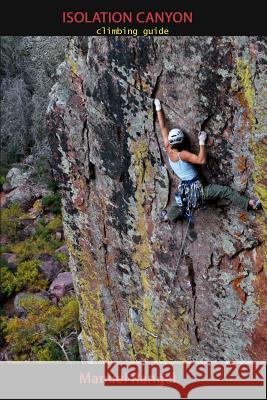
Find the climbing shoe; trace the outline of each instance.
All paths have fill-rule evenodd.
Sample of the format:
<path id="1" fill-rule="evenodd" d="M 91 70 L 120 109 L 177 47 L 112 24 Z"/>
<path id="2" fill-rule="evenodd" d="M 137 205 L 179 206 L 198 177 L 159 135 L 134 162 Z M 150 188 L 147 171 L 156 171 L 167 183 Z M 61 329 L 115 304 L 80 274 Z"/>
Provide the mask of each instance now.
<path id="1" fill-rule="evenodd" d="M 197 234 L 195 230 L 191 229 L 190 229 L 187 236 L 190 241 L 190 242 L 194 242 L 197 238 Z"/>
<path id="2" fill-rule="evenodd" d="M 262 209 L 262 205 L 260 201 L 261 200 L 259 200 L 255 198 L 255 199 L 250 200 L 249 203 L 249 208 L 255 211 L 257 211 L 261 209 Z"/>

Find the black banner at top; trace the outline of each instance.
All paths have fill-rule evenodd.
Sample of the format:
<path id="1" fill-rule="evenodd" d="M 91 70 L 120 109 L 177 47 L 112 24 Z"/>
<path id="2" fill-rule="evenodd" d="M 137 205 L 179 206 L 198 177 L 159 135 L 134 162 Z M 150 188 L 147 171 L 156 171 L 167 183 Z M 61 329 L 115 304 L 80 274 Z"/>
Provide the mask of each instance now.
<path id="1" fill-rule="evenodd" d="M 27 0 L 23 0 L 16 2 L 2 2 L 1 19 L 1 35 L 106 35 L 142 35 L 146 36 L 153 35 L 266 35 L 266 25 L 264 8 L 265 2 L 261 0 L 256 0 L 249 2 L 238 0 L 189 0 L 155 1 L 151 2 L 145 1 L 126 1 L 120 5 L 117 1 L 104 3 L 100 0 L 48 0 L 41 2 L 34 2 Z"/>

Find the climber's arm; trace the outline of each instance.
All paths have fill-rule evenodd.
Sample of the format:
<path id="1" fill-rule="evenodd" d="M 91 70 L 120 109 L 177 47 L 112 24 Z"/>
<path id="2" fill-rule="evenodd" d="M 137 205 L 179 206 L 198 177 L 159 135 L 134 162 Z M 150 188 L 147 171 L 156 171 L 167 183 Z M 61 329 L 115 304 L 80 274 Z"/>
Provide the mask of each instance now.
<path id="1" fill-rule="evenodd" d="M 179 153 L 180 157 L 183 161 L 185 161 L 196 164 L 205 164 L 206 162 L 206 150 L 205 143 L 207 136 L 207 135 L 204 131 L 199 133 L 199 145 L 200 147 L 199 154 L 197 155 L 190 152 L 186 151 L 185 150 Z"/>
<path id="2" fill-rule="evenodd" d="M 200 148 L 199 154 L 197 155 L 193 153 L 183 150 L 183 151 L 179 153 L 180 157 L 181 160 L 189 162 L 195 164 L 205 164 L 206 162 L 206 150 L 205 146 L 201 145 Z"/>
<path id="3" fill-rule="evenodd" d="M 163 139 L 164 145 L 166 148 L 167 149 L 170 147 L 168 139 L 168 135 L 169 131 L 167 127 L 165 119 L 161 106 L 160 101 L 157 99 L 155 99 L 155 105 L 159 122 L 160 127 Z"/>

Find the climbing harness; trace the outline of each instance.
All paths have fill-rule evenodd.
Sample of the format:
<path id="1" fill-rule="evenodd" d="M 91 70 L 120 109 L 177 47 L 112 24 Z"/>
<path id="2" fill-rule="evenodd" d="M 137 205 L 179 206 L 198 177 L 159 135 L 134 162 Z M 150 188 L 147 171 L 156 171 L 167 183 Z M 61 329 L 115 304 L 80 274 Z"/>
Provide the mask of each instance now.
<path id="1" fill-rule="evenodd" d="M 178 187 L 178 190 L 175 195 L 176 202 L 178 206 L 182 208 L 183 216 L 187 218 L 188 220 L 192 221 L 193 210 L 203 205 L 204 199 L 204 195 L 203 188 L 198 176 L 197 176 L 191 180 L 187 181 L 181 181 Z"/>
<path id="2" fill-rule="evenodd" d="M 160 219 L 163 223 L 163 221 L 168 221 L 168 213 L 166 209 L 164 209 L 160 211 Z"/>
<path id="3" fill-rule="evenodd" d="M 249 205 L 249 206 L 252 210 L 257 211 L 262 209 L 262 204 L 259 199 L 255 198 L 252 200 L 252 204 Z"/>

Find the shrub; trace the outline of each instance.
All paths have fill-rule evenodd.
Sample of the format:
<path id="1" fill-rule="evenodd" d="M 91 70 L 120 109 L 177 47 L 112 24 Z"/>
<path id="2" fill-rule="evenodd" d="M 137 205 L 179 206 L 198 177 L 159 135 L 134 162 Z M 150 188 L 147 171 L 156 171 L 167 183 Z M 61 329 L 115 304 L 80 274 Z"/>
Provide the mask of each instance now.
<path id="1" fill-rule="evenodd" d="M 61 216 L 57 216 L 55 217 L 48 223 L 46 227 L 50 232 L 54 232 L 58 230 L 61 230 L 62 228 L 62 221 Z"/>
<path id="2" fill-rule="evenodd" d="M 33 236 L 37 238 L 38 237 L 43 238 L 41 239 L 49 240 L 50 238 L 50 233 L 46 226 L 42 224 L 39 223 L 36 228 L 35 232 Z"/>
<path id="3" fill-rule="evenodd" d="M 43 209 L 42 211 L 42 201 L 43 200 L 39 199 L 35 201 L 33 205 L 33 209 L 35 210 L 38 215 L 42 213 Z"/>
<path id="4" fill-rule="evenodd" d="M 4 257 L 0 256 L 0 268 L 5 268 L 3 267 L 9 268 L 9 265 L 7 261 Z"/>
<path id="5" fill-rule="evenodd" d="M 55 250 L 61 246 L 62 242 L 53 237 L 50 236 L 48 241 L 47 239 L 40 236 L 35 236 L 29 238 L 22 242 L 17 243 L 10 246 L 13 253 L 15 253 L 20 261 L 23 261 L 31 259 L 36 258 L 41 254 L 47 253 L 48 254 L 53 255 Z"/>
<path id="6" fill-rule="evenodd" d="M 0 176 L 0 190 L 2 190 L 2 187 L 3 185 L 6 181 L 5 177 L 1 175 Z"/>
<path id="7" fill-rule="evenodd" d="M 27 289 L 31 291 L 38 291 L 46 289 L 48 284 L 48 281 L 44 279 L 40 279 L 39 268 L 40 262 L 36 260 L 29 261 L 25 261 L 19 264 L 16 273 L 12 273 L 7 266 L 1 266 L 0 272 L 1 274 L 1 290 L 7 297 L 11 296 L 15 292 L 17 292 L 23 289 Z"/>
<path id="8" fill-rule="evenodd" d="M 46 312 L 50 304 L 50 302 L 47 298 L 43 297 L 37 297 L 32 294 L 29 293 L 28 295 L 21 298 L 19 302 L 19 305 L 25 310 L 27 314 L 32 314 L 37 315 Z"/>
<path id="9" fill-rule="evenodd" d="M 2 346 L 4 344 L 5 340 L 5 331 L 7 326 L 8 318 L 6 315 L 1 314 L 2 312 L 0 314 L 0 346 Z"/>
<path id="10" fill-rule="evenodd" d="M 68 359 L 75 360 L 79 359 L 77 339 L 77 334 L 80 330 L 79 321 L 79 312 L 77 300 L 71 296 L 67 296 L 57 305 L 51 304 L 48 299 L 37 298 L 33 296 L 22 299 L 23 306 L 27 311 L 26 319 L 21 319 L 14 317 L 8 320 L 5 327 L 5 339 L 10 346 L 12 352 L 15 360 L 37 360 L 41 361 L 58 360 L 64 360 Z M 72 336 L 76 339 L 71 349 L 65 347 L 65 339 Z"/>
<path id="11" fill-rule="evenodd" d="M 39 274 L 39 270 L 40 262 L 36 260 L 31 260 L 27 261 L 21 262 L 18 266 L 16 274 L 15 273 L 16 290 L 19 291 L 26 288 L 32 291 L 38 291 L 46 289 L 48 282 L 46 279 L 40 279 Z"/>
<path id="12" fill-rule="evenodd" d="M 55 194 L 48 195 L 44 197 L 43 198 L 43 205 L 54 214 L 60 214 L 61 212 L 61 197 L 59 193 L 55 193 Z"/>
<path id="13" fill-rule="evenodd" d="M 21 319 L 16 316 L 12 318 L 11 317 L 7 323 L 5 332 L 6 334 L 5 338 L 6 342 L 10 345 L 11 350 L 16 360 L 24 360 L 20 357 L 24 355 L 24 359 L 32 360 L 32 349 L 34 345 L 38 344 L 42 340 L 43 336 L 42 328 L 39 323 L 40 317 L 39 319 L 37 315 L 29 314 L 26 319 Z"/>
<path id="14" fill-rule="evenodd" d="M 54 255 L 56 256 L 54 256 L 57 261 L 62 264 L 67 264 L 69 259 L 68 255 L 67 254 L 62 252 L 59 252 Z"/>
<path id="15" fill-rule="evenodd" d="M 3 235 L 8 236 L 6 237 L 12 241 L 18 240 L 19 236 L 19 224 L 20 226 L 21 219 L 25 218 L 25 214 L 22 209 L 17 203 L 14 203 L 7 208 L 5 208 L 0 210 L 0 216 L 1 230 Z"/>
<path id="16" fill-rule="evenodd" d="M 10 250 L 10 246 L 9 245 L 1 244 L 0 245 L 0 254 L 4 253 L 8 253 L 12 250 Z"/>
<path id="17" fill-rule="evenodd" d="M 50 346 L 44 347 L 41 348 L 37 346 L 33 350 L 34 353 L 37 361 L 52 361 L 56 359 L 58 359 L 54 357 L 54 354 L 52 350 L 51 352 Z"/>
<path id="18" fill-rule="evenodd" d="M 12 295 L 16 288 L 16 279 L 14 274 L 5 266 L 1 266 L 0 268 L 1 282 L 0 286 L 1 290 L 2 293 L 8 297 Z"/>

